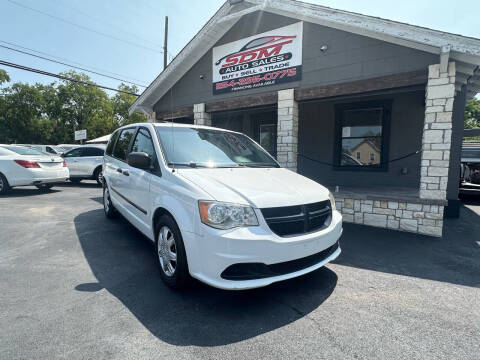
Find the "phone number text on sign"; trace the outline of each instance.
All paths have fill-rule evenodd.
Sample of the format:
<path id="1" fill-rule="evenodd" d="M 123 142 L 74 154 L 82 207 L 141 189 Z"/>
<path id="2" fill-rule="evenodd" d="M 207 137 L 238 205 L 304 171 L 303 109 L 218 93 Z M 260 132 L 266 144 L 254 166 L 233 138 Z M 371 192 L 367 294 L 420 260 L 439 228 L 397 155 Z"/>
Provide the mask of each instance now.
<path id="1" fill-rule="evenodd" d="M 297 66 L 289 68 L 265 73 L 264 74 L 248 76 L 238 78 L 227 81 L 218 82 L 213 84 L 213 88 L 214 94 L 218 94 L 223 93 L 254 88 L 270 85 L 280 84 L 280 83 L 300 80 L 301 76 L 301 66 Z"/>

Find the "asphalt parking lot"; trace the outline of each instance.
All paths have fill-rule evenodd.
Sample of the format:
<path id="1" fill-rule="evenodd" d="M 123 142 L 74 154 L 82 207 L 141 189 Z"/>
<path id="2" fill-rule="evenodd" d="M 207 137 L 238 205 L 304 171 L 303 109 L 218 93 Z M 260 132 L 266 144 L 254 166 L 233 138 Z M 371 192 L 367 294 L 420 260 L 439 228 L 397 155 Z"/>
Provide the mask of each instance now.
<path id="1" fill-rule="evenodd" d="M 446 220 L 445 237 L 440 239 L 346 224 L 341 242 L 343 253 L 336 262 L 306 276 L 259 289 L 240 292 L 226 292 L 196 283 L 187 291 L 178 294 L 165 287 L 159 277 L 151 244 L 123 219 L 109 221 L 103 216 L 101 190 L 91 181 L 77 185 L 63 185 L 48 193 L 41 193 L 35 188 L 17 188 L 0 200 L 0 359 L 147 359 L 167 357 L 175 359 L 315 359 L 480 359 L 480 201 L 467 199 L 460 220 Z"/>

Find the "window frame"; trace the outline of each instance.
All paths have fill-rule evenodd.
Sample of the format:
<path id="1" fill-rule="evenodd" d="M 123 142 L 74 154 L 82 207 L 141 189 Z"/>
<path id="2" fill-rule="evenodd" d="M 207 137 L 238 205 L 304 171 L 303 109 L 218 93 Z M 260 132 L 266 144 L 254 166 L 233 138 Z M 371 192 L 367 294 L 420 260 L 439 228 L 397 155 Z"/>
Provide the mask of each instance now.
<path id="1" fill-rule="evenodd" d="M 98 150 L 100 153 L 102 150 L 100 147 L 91 146 L 87 146 L 85 147 L 84 148 L 84 155 L 83 153 L 82 157 L 97 157 L 102 156 L 104 155 L 105 151 L 104 149 L 103 152 L 103 154 L 99 155 L 94 155 L 88 154 L 89 150 Z"/>
<path id="2" fill-rule="evenodd" d="M 388 172 L 389 165 L 388 167 L 390 139 L 390 130 L 391 118 L 393 99 L 385 99 L 381 100 L 377 100 L 345 103 L 335 105 L 335 125 L 333 159 L 333 169 L 337 171 L 383 172 Z M 368 109 L 382 109 L 382 117 L 381 122 L 382 128 L 380 158 L 380 164 L 376 165 L 367 165 L 363 166 L 355 165 L 341 165 L 342 145 L 343 138 L 342 134 L 343 112 L 350 110 L 365 110 Z"/>
<path id="3" fill-rule="evenodd" d="M 150 134 L 150 139 L 152 143 L 152 147 L 154 152 L 155 152 L 156 161 L 156 165 L 154 169 L 150 170 L 144 170 L 151 174 L 161 177 L 162 175 L 159 159 L 155 146 L 154 139 L 151 132 L 148 128 L 143 126 L 142 126 L 137 127 L 137 128 L 129 146 L 128 152 L 127 155 L 127 164 L 128 162 L 128 156 L 132 151 L 133 145 L 138 135 L 142 129 L 146 131 Z M 155 134 L 156 136 L 156 131 Z"/>
<path id="4" fill-rule="evenodd" d="M 63 154 L 64 156 L 62 157 L 67 158 L 76 158 L 83 157 L 84 149 L 83 147 L 76 147 L 74 148 L 69 150 Z M 76 150 L 80 151 L 80 155 L 78 156 L 69 156 L 69 154 L 75 151 Z"/>
<path id="5" fill-rule="evenodd" d="M 131 147 L 136 134 L 137 130 L 138 127 L 134 126 L 132 127 L 127 127 L 119 129 L 119 134 L 115 140 L 115 143 L 112 149 L 112 152 L 110 156 L 115 159 L 124 163 L 128 164 L 128 155 L 130 152 Z M 131 138 L 126 150 L 126 159 L 122 159 L 115 156 L 115 150 L 122 132 L 126 130 L 133 130 L 133 134 L 132 138 Z"/>
<path id="6" fill-rule="evenodd" d="M 113 132 L 105 149 L 105 155 L 107 155 L 113 157 L 113 151 L 116 145 L 116 142 L 118 138 L 121 131 L 121 129 L 118 129 Z M 109 154 L 107 151 L 111 141 L 112 143 L 112 150 Z"/>

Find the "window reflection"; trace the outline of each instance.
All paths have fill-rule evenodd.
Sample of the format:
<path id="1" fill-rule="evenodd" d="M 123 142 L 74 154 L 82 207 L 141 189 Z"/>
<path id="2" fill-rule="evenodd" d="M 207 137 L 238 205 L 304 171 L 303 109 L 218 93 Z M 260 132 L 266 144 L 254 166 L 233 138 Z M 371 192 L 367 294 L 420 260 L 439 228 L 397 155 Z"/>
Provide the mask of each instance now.
<path id="1" fill-rule="evenodd" d="M 381 162 L 382 136 L 382 108 L 375 108 L 373 109 L 364 109 L 346 110 L 342 112 L 341 129 L 341 151 L 340 166 L 378 166 Z"/>

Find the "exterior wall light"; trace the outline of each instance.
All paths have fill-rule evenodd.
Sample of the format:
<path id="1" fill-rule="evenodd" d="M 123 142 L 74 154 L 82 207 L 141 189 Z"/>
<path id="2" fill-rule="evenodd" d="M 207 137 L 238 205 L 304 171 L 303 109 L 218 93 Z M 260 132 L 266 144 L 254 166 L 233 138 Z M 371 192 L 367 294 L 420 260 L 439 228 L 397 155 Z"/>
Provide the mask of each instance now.
<path id="1" fill-rule="evenodd" d="M 321 51 L 324 52 L 328 49 L 328 46 L 326 45 L 322 45 L 320 48 Z"/>

